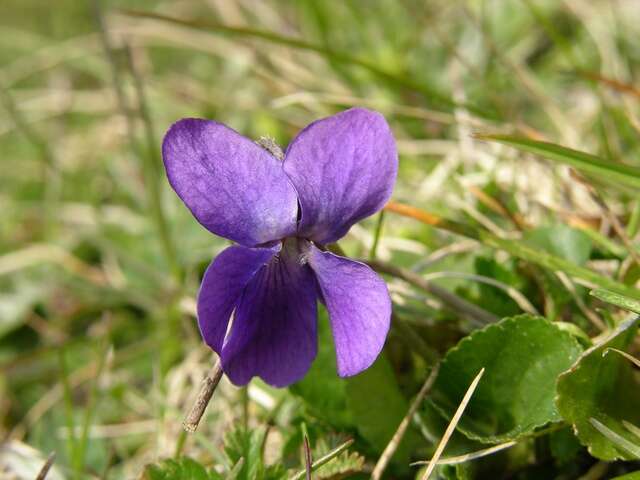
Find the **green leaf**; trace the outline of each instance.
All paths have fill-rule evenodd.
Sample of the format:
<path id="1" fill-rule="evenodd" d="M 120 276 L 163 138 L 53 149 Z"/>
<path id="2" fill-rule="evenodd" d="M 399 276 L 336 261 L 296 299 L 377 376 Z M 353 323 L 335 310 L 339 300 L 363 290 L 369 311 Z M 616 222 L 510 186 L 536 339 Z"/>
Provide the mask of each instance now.
<path id="1" fill-rule="evenodd" d="M 470 438 L 485 443 L 496 443 L 515 439 L 532 432 L 536 428 L 550 422 L 559 421 L 560 417 L 554 405 L 555 383 L 557 376 L 571 366 L 583 350 L 574 337 L 544 318 L 530 315 L 521 315 L 505 319 L 476 332 L 465 338 L 445 356 L 431 396 L 433 404 L 446 418 L 451 418 L 464 394 L 467 387 L 481 368 L 486 368 L 485 373 L 457 428 Z"/>
<path id="2" fill-rule="evenodd" d="M 590 292 L 591 295 L 606 303 L 612 304 L 621 308 L 635 313 L 640 314 L 640 302 L 622 295 L 602 289 L 597 289 Z"/>
<path id="3" fill-rule="evenodd" d="M 634 188 L 640 188 L 640 168 L 618 163 L 612 163 L 594 155 L 564 147 L 553 143 L 543 142 L 521 137 L 508 135 L 476 135 L 480 139 L 494 141 L 511 146 L 523 151 L 539 155 L 548 159 L 569 165 L 581 171 L 592 175 L 598 178 L 621 183 Z"/>
<path id="4" fill-rule="evenodd" d="M 632 340 L 636 334 L 638 318 L 623 322 L 603 340 L 583 353 L 571 369 L 561 375 L 558 381 L 556 402 L 558 410 L 565 420 L 573 424 L 575 432 L 583 445 L 587 446 L 592 455 L 603 460 L 628 459 L 633 458 L 631 454 L 613 442 L 596 427 L 600 424 L 625 439 L 637 445 L 639 439 L 624 425 L 625 421 L 635 425 L 640 425 L 640 386 L 628 361 L 620 356 L 611 354 L 603 355 L 609 347 L 623 350 Z M 598 422 L 595 426 L 594 419 Z"/>
<path id="5" fill-rule="evenodd" d="M 218 477 L 208 473 L 205 467 L 189 457 L 183 457 L 177 460 L 171 459 L 164 460 L 158 464 L 151 465 L 147 465 L 142 476 L 142 480 L 213 480 Z"/>
<path id="6" fill-rule="evenodd" d="M 551 453 L 555 460 L 561 465 L 565 465 L 573 462 L 583 448 L 576 436 L 573 433 L 570 427 L 566 427 L 554 432 L 549 435 L 549 445 Z"/>
<path id="7" fill-rule="evenodd" d="M 241 468 L 236 477 L 241 480 L 251 480 L 264 478 L 265 470 L 263 462 L 263 447 L 266 434 L 266 430 L 263 426 L 255 429 L 247 430 L 240 428 L 233 430 L 225 435 L 225 452 L 231 464 L 235 465 L 242 459 L 244 460 Z"/>
<path id="8" fill-rule="evenodd" d="M 443 436 L 449 424 L 449 420 L 444 417 L 439 409 L 434 406 L 432 402 L 425 401 L 420 410 L 420 422 L 424 435 L 432 444 L 431 451 L 434 451 L 438 443 Z M 456 429 L 449 439 L 442 455 L 443 458 L 455 457 L 475 452 L 487 447 L 483 443 L 470 439 L 465 435 Z"/>
<path id="9" fill-rule="evenodd" d="M 347 428 L 353 425 L 351 414 L 347 406 L 347 383 L 337 375 L 336 357 L 326 309 L 320 307 L 318 323 L 318 353 L 308 374 L 300 381 L 290 387 L 291 391 L 304 399 L 306 406 L 314 416 L 325 419 L 336 428 Z"/>
<path id="10" fill-rule="evenodd" d="M 391 366 L 383 352 L 370 368 L 362 373 L 347 380 L 347 404 L 355 426 L 359 433 L 378 453 L 382 452 L 390 440 L 409 409 L 409 404 L 400 391 Z M 408 463 L 412 443 L 416 442 L 416 434 L 409 429 L 398 448 L 393 459 L 399 463 Z"/>
<path id="11" fill-rule="evenodd" d="M 408 402 L 400 391 L 393 370 L 383 353 L 370 368 L 358 375 L 346 379 L 340 378 L 337 374 L 334 346 L 326 310 L 322 308 L 319 313 L 318 336 L 319 353 L 310 371 L 303 380 L 290 387 L 292 392 L 302 397 L 310 411 L 317 417 L 340 429 L 355 429 L 364 440 L 379 454 L 385 448 L 409 408 Z M 394 457 L 394 461 L 408 463 L 410 447 L 417 439 L 417 435 L 413 430 L 409 430 Z"/>
<path id="12" fill-rule="evenodd" d="M 491 257 L 477 257 L 474 261 L 474 268 L 476 273 L 480 275 L 492 278 L 521 292 L 525 286 L 523 281 L 515 272 L 516 261 L 504 262 L 499 262 L 495 259 Z M 491 285 L 480 282 L 476 286 L 478 290 L 478 296 L 476 302 L 481 305 L 486 309 L 502 318 L 505 317 L 519 314 L 523 311 L 518 305 L 506 292 Z"/>
<path id="13" fill-rule="evenodd" d="M 590 257 L 592 246 L 590 238 L 581 231 L 562 224 L 558 224 L 550 227 L 542 227 L 534 229 L 525 233 L 524 240 L 531 245 L 536 246 L 551 254 L 561 258 L 567 259 L 577 265 L 584 265 Z"/>

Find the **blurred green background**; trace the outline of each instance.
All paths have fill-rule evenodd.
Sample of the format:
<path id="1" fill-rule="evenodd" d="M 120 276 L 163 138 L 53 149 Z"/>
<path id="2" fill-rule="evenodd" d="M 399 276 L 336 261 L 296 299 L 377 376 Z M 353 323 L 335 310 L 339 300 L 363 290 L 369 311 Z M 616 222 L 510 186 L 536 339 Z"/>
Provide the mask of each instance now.
<path id="1" fill-rule="evenodd" d="M 604 175 L 583 182 L 564 166 L 472 137 L 473 133 L 515 133 L 596 154 L 609 162 L 640 166 L 640 90 L 633 86 L 640 69 L 640 6 L 635 0 L 303 1 L 202 0 L 156 1 L 1 0 L 0 7 L 0 393 L 0 477 L 33 479 L 50 451 L 58 454 L 50 478 L 139 478 L 146 464 L 183 453 L 227 476 L 245 451 L 239 478 L 279 478 L 271 470 L 247 471 L 249 446 L 265 451 L 261 463 L 295 471 L 301 469 L 301 427 L 308 429 L 317 456 L 351 437 L 357 442 L 332 473 L 319 478 L 339 478 L 371 470 L 435 358 L 474 328 L 458 311 L 443 309 L 438 299 L 389 277 L 390 287 L 397 308 L 385 358 L 368 380 L 383 390 L 338 380 L 331 366 L 331 350 L 322 350 L 310 383 L 279 391 L 255 380 L 246 392 L 223 381 L 197 435 L 181 435 L 181 421 L 214 357 L 201 341 L 195 320 L 195 296 L 203 270 L 225 243 L 200 227 L 169 188 L 162 169 L 159 148 L 165 129 L 180 117 L 197 116 L 222 121 L 250 138 L 271 135 L 283 146 L 308 122 L 358 104 L 384 113 L 397 137 L 401 169 L 394 199 L 508 239 L 527 238 L 540 251 L 558 255 L 632 287 L 640 276 L 638 264 L 626 250 L 637 234 L 637 189 L 621 188 Z M 380 261 L 421 274 L 456 296 L 500 317 L 527 311 L 570 323 L 594 335 L 593 307 L 584 287 L 536 262 L 388 212 L 383 223 L 375 216 L 354 227 L 340 245 L 352 257 L 368 257 L 379 233 L 375 254 Z M 576 478 L 598 464 L 577 446 L 581 460 L 537 477 L 532 473 L 546 464 L 525 441 L 518 452 L 492 460 L 505 478 Z M 405 451 L 388 469 L 390 478 L 414 478 L 418 469 L 408 469 L 409 460 L 428 459 L 437 441 L 421 428 L 410 428 Z M 360 394 L 382 397 L 384 403 L 359 409 L 339 402 Z M 267 439 L 249 439 L 238 427 L 247 424 L 263 436 L 268 425 Z"/>

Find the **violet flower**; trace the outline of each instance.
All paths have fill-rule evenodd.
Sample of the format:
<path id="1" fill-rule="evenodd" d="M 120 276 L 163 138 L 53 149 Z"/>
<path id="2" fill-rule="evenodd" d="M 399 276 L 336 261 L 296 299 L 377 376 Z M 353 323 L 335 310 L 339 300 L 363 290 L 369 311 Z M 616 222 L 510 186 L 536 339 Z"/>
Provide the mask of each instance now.
<path id="1" fill-rule="evenodd" d="M 205 342 L 220 356 L 223 370 L 234 384 L 243 385 L 256 375 L 273 386 L 285 386 L 303 378 L 317 354 L 317 300 L 323 301 L 328 311 L 336 350 L 339 376 L 354 375 L 369 367 L 381 352 L 390 325 L 391 301 L 384 281 L 366 265 L 325 251 L 324 246 L 340 239 L 358 221 L 380 210 L 391 195 L 397 173 L 398 163 L 394 139 L 383 115 L 360 108 L 354 108 L 312 123 L 302 130 L 287 148 L 283 160 L 223 124 L 201 119 L 182 119 L 169 128 L 163 143 L 163 159 L 170 184 L 199 222 L 212 233 L 236 242 L 217 256 L 206 270 L 199 293 L 197 305 L 199 326 Z M 232 327 L 226 333 L 233 312 Z"/>

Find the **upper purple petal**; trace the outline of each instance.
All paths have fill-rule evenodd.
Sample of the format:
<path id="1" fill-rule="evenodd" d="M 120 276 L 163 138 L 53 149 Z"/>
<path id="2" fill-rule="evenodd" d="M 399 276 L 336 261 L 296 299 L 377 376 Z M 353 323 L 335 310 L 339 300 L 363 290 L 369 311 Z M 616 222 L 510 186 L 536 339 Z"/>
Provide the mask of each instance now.
<path id="1" fill-rule="evenodd" d="M 174 124 L 165 135 L 162 150 L 165 167 L 170 184 L 199 222 L 213 233 L 247 246 L 252 246 L 289 236 L 295 232 L 297 213 L 297 199 L 295 190 L 283 170 L 281 161 L 253 142 L 220 123 L 201 119 L 183 119 Z"/>
<path id="2" fill-rule="evenodd" d="M 336 350 L 338 372 L 340 376 L 351 376 L 363 371 L 373 363 L 383 348 L 390 325 L 391 311 L 391 301 L 385 282 L 367 265 L 320 250 L 312 246 L 307 256 L 309 264 L 316 275 L 329 316 Z"/>
<path id="3" fill-rule="evenodd" d="M 220 355 L 231 314 L 239 301 L 243 290 L 259 269 L 267 263 L 280 249 L 279 245 L 269 248 L 249 248 L 241 246 L 232 246 L 224 250 L 214 259 L 205 272 L 198 296 L 197 305 L 198 321 L 203 340 Z"/>
<path id="4" fill-rule="evenodd" d="M 381 209 L 391 196 L 397 174 L 398 162 L 395 141 L 387 123 L 381 114 L 361 108 L 354 108 L 333 116 L 314 122 L 301 131 L 288 147 L 285 156 L 284 169 L 291 179 L 298 193 L 301 210 L 301 218 L 298 228 L 298 235 L 322 244 L 334 242 L 346 234 L 353 224 Z"/>
<path id="5" fill-rule="evenodd" d="M 253 376 L 258 376 L 269 384 L 278 387 L 286 386 L 300 379 L 305 375 L 317 353 L 317 301 L 314 276 L 308 265 L 301 265 L 297 239 L 288 239 L 282 251 L 265 266 L 260 269 L 246 287 L 236 309 L 230 333 L 224 345 L 221 355 L 223 370 L 235 385 L 245 385 Z"/>

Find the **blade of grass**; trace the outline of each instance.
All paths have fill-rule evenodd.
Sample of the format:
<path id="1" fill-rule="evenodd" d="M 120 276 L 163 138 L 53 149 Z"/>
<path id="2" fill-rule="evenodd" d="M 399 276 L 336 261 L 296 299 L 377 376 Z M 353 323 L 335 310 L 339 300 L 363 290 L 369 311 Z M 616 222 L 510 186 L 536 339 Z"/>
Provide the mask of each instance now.
<path id="1" fill-rule="evenodd" d="M 56 165 L 55 158 L 48 141 L 40 136 L 37 131 L 33 129 L 27 120 L 25 119 L 9 91 L 3 84 L 0 84 L 0 101 L 14 123 L 17 129 L 25 138 L 30 143 L 37 149 L 41 160 L 47 169 L 55 169 Z"/>
<path id="2" fill-rule="evenodd" d="M 535 315 L 540 315 L 540 313 L 526 297 L 516 289 L 508 284 L 499 281 L 491 277 L 480 275 L 461 272 L 447 271 L 437 271 L 424 275 L 425 280 L 431 280 L 441 278 L 457 278 L 485 284 L 501 290 L 507 295 L 525 312 Z"/>
<path id="3" fill-rule="evenodd" d="M 640 368 L 640 360 L 625 352 L 621 350 L 614 348 L 608 348 L 603 352 L 603 356 L 607 355 L 610 351 L 612 351 L 622 356 L 628 360 L 639 368 Z"/>
<path id="4" fill-rule="evenodd" d="M 640 439 L 640 427 L 638 427 L 631 423 L 625 420 L 622 421 L 622 422 L 625 428 L 630 432 Z"/>
<path id="5" fill-rule="evenodd" d="M 384 221 L 384 210 L 381 210 L 377 217 L 376 225 L 374 233 L 374 237 L 371 249 L 369 253 L 369 260 L 374 260 L 375 259 L 380 238 Z"/>
<path id="6" fill-rule="evenodd" d="M 314 461 L 311 465 L 311 470 L 314 471 L 321 467 L 345 451 L 354 443 L 354 439 L 350 439 L 345 442 L 328 453 L 322 457 Z M 306 476 L 307 472 L 306 468 L 298 472 L 289 480 L 302 480 Z"/>
<path id="7" fill-rule="evenodd" d="M 590 291 L 590 295 L 604 302 L 635 313 L 640 315 L 640 301 L 635 300 L 613 292 L 602 289 L 597 289 Z"/>
<path id="8" fill-rule="evenodd" d="M 312 466 L 312 457 L 311 450 L 307 433 L 305 432 L 303 436 L 303 444 L 304 452 L 305 468 L 306 474 L 305 476 L 306 480 L 311 480 Z"/>
<path id="9" fill-rule="evenodd" d="M 166 259 L 179 285 L 181 284 L 182 272 L 178 259 L 177 250 L 167 222 L 165 213 L 162 204 L 160 180 L 162 168 L 162 161 L 159 156 L 159 144 L 155 136 L 151 113 L 149 109 L 143 82 L 140 77 L 132 51 L 129 45 L 125 45 L 127 64 L 134 82 L 133 82 L 137 97 L 138 109 L 142 121 L 147 152 L 142 153 L 144 178 L 149 197 L 149 204 L 160 238 Z"/>
<path id="10" fill-rule="evenodd" d="M 432 369 L 425 382 L 416 396 L 407 413 L 399 425 L 396 431 L 381 455 L 372 472 L 371 477 L 372 480 L 380 480 L 388 463 L 397 449 L 414 415 L 435 381 L 439 370 L 439 364 L 436 364 Z"/>
<path id="11" fill-rule="evenodd" d="M 63 346 L 59 351 L 59 361 L 60 373 L 63 387 L 63 391 L 65 418 L 67 429 L 69 433 L 67 440 L 67 445 L 68 455 L 71 460 L 74 467 L 76 466 L 77 450 L 77 440 L 75 434 L 75 424 L 73 414 L 74 408 L 67 364 L 65 347 Z M 79 471 L 75 470 L 75 478 L 79 477 Z"/>
<path id="12" fill-rule="evenodd" d="M 554 23 L 553 19 L 548 18 L 547 16 L 538 5 L 530 0 L 525 0 L 524 3 L 527 8 L 535 19 L 537 24 L 541 26 L 548 36 L 559 48 L 569 63 L 574 66 L 580 65 L 573 51 L 572 41 L 565 38 L 562 32 L 559 31 Z"/>
<path id="13" fill-rule="evenodd" d="M 513 441 L 509 441 L 504 443 L 470 453 L 462 455 L 440 459 L 437 463 L 439 465 L 454 465 L 463 463 L 494 454 L 500 451 L 510 448 L 519 442 Z M 411 464 L 411 466 L 429 465 L 430 461 L 419 461 Z"/>
<path id="14" fill-rule="evenodd" d="M 633 443 L 607 427 L 596 419 L 591 417 L 589 420 L 592 425 L 595 428 L 610 441 L 620 448 L 640 459 L 640 446 Z"/>
<path id="15" fill-rule="evenodd" d="M 632 95 L 640 99 L 640 89 L 632 85 L 612 78 L 606 77 L 597 72 L 581 70 L 575 72 L 577 75 L 589 80 L 602 84 L 618 92 Z"/>
<path id="16" fill-rule="evenodd" d="M 419 93 L 436 104 L 449 109 L 456 108 L 464 108 L 481 117 L 492 119 L 496 118 L 495 113 L 483 110 L 473 105 L 462 105 L 455 102 L 446 95 L 423 83 L 415 81 L 409 77 L 386 71 L 367 61 L 329 47 L 313 43 L 297 38 L 286 36 L 270 31 L 246 27 L 236 27 L 208 21 L 180 19 L 152 12 L 124 9 L 119 11 L 125 15 L 132 17 L 151 19 L 201 31 L 213 31 L 233 36 L 258 39 L 300 50 L 311 51 L 321 55 L 331 61 L 360 67 L 388 83 Z"/>
<path id="17" fill-rule="evenodd" d="M 640 300 L 640 291 L 564 259 L 535 249 L 519 241 L 501 238 L 489 232 L 467 225 L 452 221 L 411 206 L 391 201 L 383 209 L 414 219 L 431 226 L 474 239 L 487 246 L 505 251 L 515 257 L 541 266 L 554 271 L 561 271 L 572 277 L 579 279 L 593 285 L 600 286 L 620 294 Z"/>
<path id="18" fill-rule="evenodd" d="M 473 136 L 479 140 L 493 141 L 507 145 L 526 152 L 531 153 L 562 163 L 567 164 L 585 173 L 593 175 L 599 178 L 621 183 L 627 186 L 635 188 L 640 188 L 640 168 L 618 163 L 611 163 L 597 156 L 551 143 L 533 140 L 528 138 L 510 135 L 488 134 L 477 134 Z"/>
<path id="19" fill-rule="evenodd" d="M 622 241 L 626 248 L 631 259 L 638 265 L 640 265 L 640 257 L 630 237 L 616 214 L 611 210 L 606 201 L 597 188 L 588 182 L 580 175 L 576 173 L 572 176 L 579 181 L 587 190 L 592 199 L 600 208 L 604 217 L 610 222 L 615 232 Z"/>
<path id="20" fill-rule="evenodd" d="M 89 430 L 95 409 L 97 392 L 99 384 L 105 365 L 112 362 L 109 361 L 113 354 L 111 347 L 103 347 L 99 349 L 98 364 L 96 374 L 90 386 L 80 438 L 77 445 L 77 449 L 76 470 L 80 472 L 84 469 L 85 463 L 86 449 L 88 441 Z"/>
<path id="21" fill-rule="evenodd" d="M 632 238 L 635 237 L 638 232 L 640 225 L 640 201 L 636 201 L 633 206 L 632 212 L 631 213 L 630 218 L 627 224 L 627 235 Z"/>
<path id="22" fill-rule="evenodd" d="M 441 455 L 456 427 L 479 382 L 483 375 L 485 370 L 483 367 L 471 383 L 466 392 L 462 400 L 450 422 L 432 457 L 422 478 L 422 480 L 428 480 L 437 465 Z"/>
<path id="23" fill-rule="evenodd" d="M 601 286 L 620 294 L 640 299 L 640 291 L 595 272 L 587 268 L 582 267 L 560 257 L 555 256 L 546 252 L 539 251 L 521 242 L 512 240 L 499 238 L 487 232 L 480 232 L 481 241 L 486 245 L 503 250 L 518 258 L 537 264 L 553 271 L 561 271 L 572 277 L 579 279 L 596 286 Z"/>
<path id="24" fill-rule="evenodd" d="M 379 273 L 387 274 L 400 279 L 424 291 L 437 298 L 444 304 L 452 310 L 459 313 L 470 321 L 481 326 L 495 322 L 499 320 L 497 316 L 435 284 L 424 279 L 421 275 L 386 262 L 375 260 L 373 261 L 361 260 Z"/>

